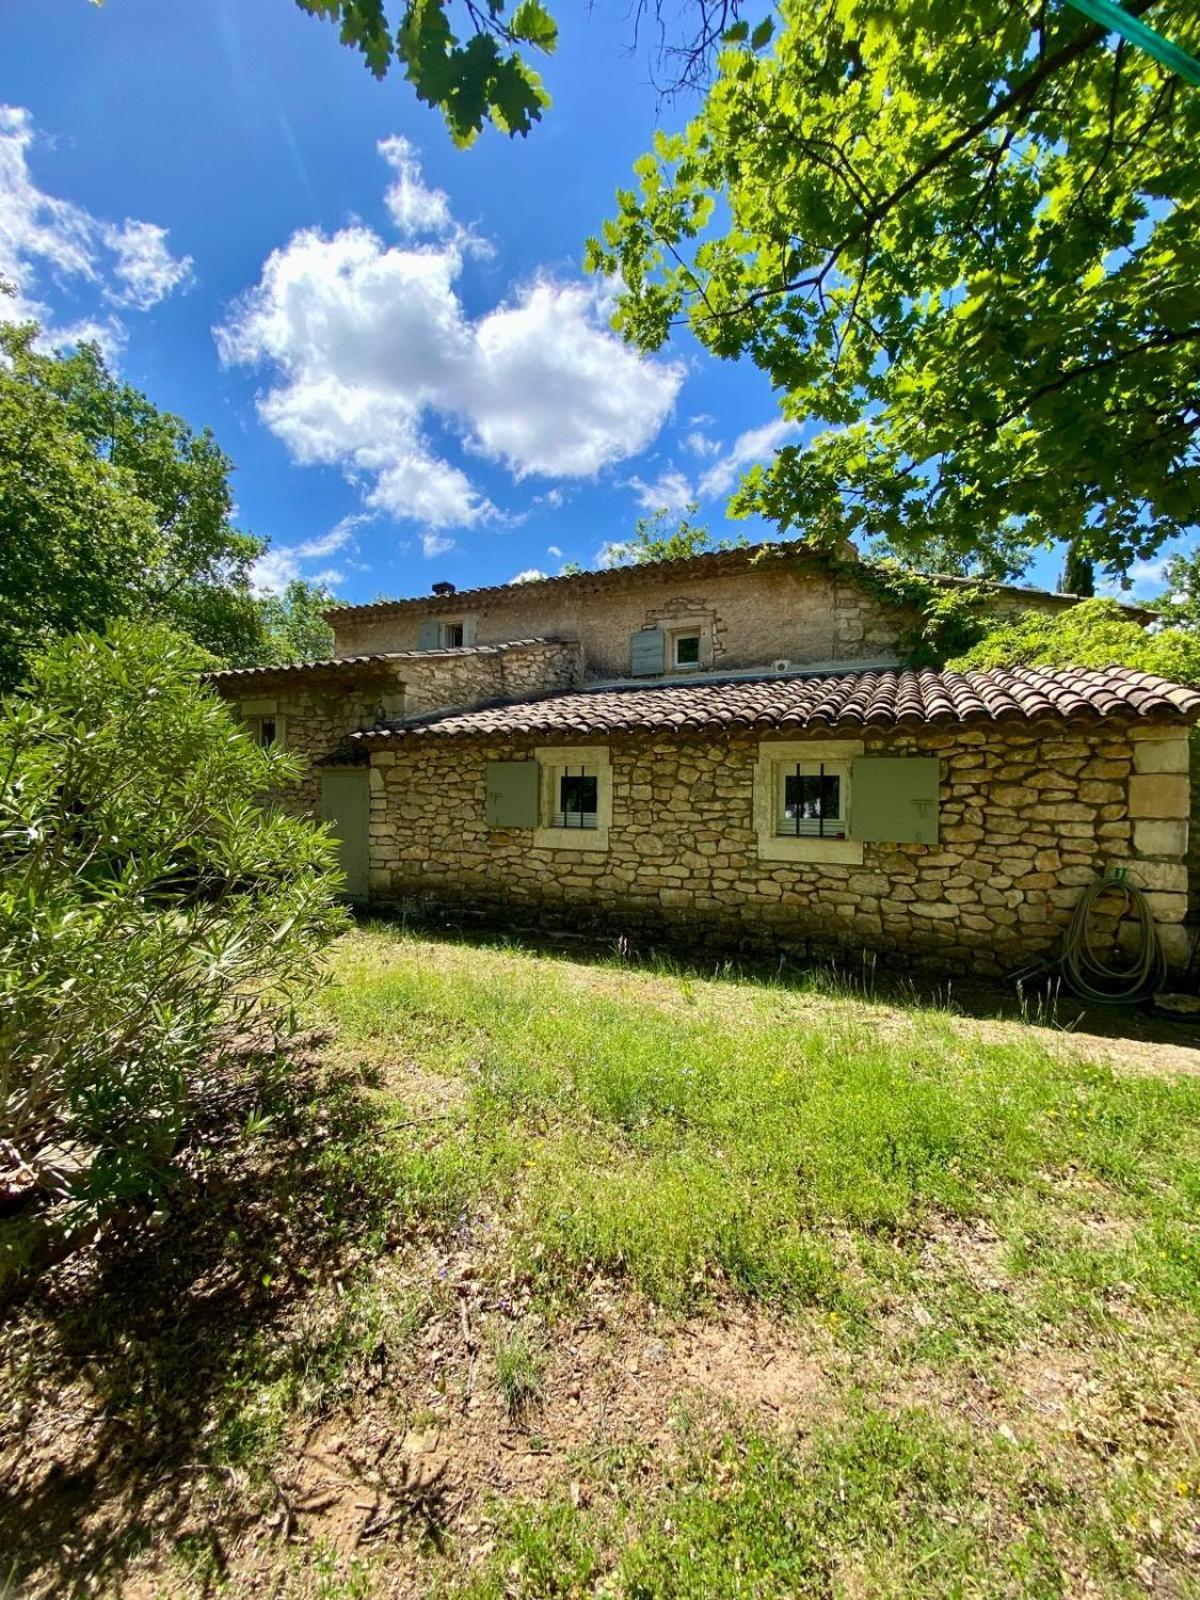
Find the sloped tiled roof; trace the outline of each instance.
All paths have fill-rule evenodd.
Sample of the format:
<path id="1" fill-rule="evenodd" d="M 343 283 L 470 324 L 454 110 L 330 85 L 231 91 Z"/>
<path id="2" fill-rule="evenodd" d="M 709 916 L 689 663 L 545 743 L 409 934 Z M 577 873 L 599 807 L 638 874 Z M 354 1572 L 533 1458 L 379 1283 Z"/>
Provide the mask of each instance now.
<path id="1" fill-rule="evenodd" d="M 248 677 L 284 674 L 329 673 L 366 665 L 378 665 L 407 660 L 430 660 L 446 658 L 490 656 L 528 647 L 563 642 L 546 638 L 528 638 L 492 644 L 364 654 L 282 664 L 220 669 L 207 674 L 208 680 L 219 684 Z"/>
<path id="2" fill-rule="evenodd" d="M 820 566 L 834 562 L 850 577 L 858 565 L 865 574 L 873 570 L 869 562 L 859 562 L 856 553 L 848 559 L 843 552 L 830 552 L 801 539 L 785 541 L 773 541 L 679 557 L 561 574 L 515 583 L 492 584 L 440 594 L 429 594 L 334 607 L 324 613 L 329 623 L 410 613 L 453 613 L 487 603 L 509 600 L 527 602 L 529 597 L 569 592 L 580 595 L 639 586 L 652 582 L 685 580 L 753 569 L 770 572 L 772 565 L 794 564 L 797 560 Z M 978 589 L 1056 608 L 1070 608 L 1084 597 L 996 581 L 930 573 L 923 575 L 941 587 Z M 1131 618 L 1149 622 L 1155 613 L 1144 608 L 1120 602 Z"/>
<path id="3" fill-rule="evenodd" d="M 869 671 L 822 676 L 772 676 L 574 691 L 422 719 L 409 724 L 370 730 L 354 737 L 375 741 L 423 738 L 485 738 L 517 735 L 588 736 L 629 732 L 697 732 L 716 729 L 798 731 L 1081 718 L 1106 716 L 1192 718 L 1200 714 L 1200 693 L 1132 669 L 1048 669 L 1027 667 L 958 673 L 927 670 Z"/>

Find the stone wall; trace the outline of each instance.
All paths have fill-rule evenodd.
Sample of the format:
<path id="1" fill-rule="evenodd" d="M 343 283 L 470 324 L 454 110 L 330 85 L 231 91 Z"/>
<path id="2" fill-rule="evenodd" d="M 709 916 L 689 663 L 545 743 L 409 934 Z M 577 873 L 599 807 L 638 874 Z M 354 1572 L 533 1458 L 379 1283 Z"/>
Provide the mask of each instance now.
<path id="1" fill-rule="evenodd" d="M 222 693 L 242 715 L 275 715 L 283 747 L 300 758 L 301 778 L 276 797 L 285 808 L 299 815 L 320 817 L 320 770 L 317 763 L 342 747 L 349 755 L 348 734 L 376 724 L 380 703 L 400 704 L 402 689 L 393 675 L 386 672 L 359 673 L 354 680 L 315 674 L 266 674 L 249 679 L 232 679 L 218 685 Z"/>
<path id="2" fill-rule="evenodd" d="M 278 796 L 282 804 L 299 815 L 320 816 L 320 763 L 337 752 L 365 760 L 365 751 L 348 746 L 348 734 L 386 722 L 443 709 L 468 709 L 493 700 L 518 699 L 571 687 L 579 677 L 579 647 L 567 644 L 523 644 L 486 652 L 446 651 L 391 663 L 366 663 L 336 670 L 325 667 L 226 676 L 216 680 L 218 689 L 244 716 L 270 714 L 278 718 L 284 746 L 302 759 L 302 778 Z"/>
<path id="3" fill-rule="evenodd" d="M 473 745 L 429 736 L 371 752 L 372 898 L 378 902 L 480 910 L 504 920 L 665 936 L 694 944 L 814 953 L 865 948 L 948 972 L 1004 973 L 1058 947 L 1078 894 L 1106 866 L 1126 865 L 1132 881 L 1147 890 L 1172 964 L 1185 957 L 1187 752 L 1184 728 L 1109 718 L 1102 722 L 866 732 L 867 755 L 935 754 L 941 762 L 938 846 L 864 844 L 862 865 L 760 860 L 752 813 L 753 777 L 761 740 L 750 735 L 612 739 L 613 811 L 607 851 L 535 848 L 530 830 L 490 829 L 485 820 L 485 763 L 528 754 L 533 741 Z"/>
<path id="4" fill-rule="evenodd" d="M 487 651 L 437 652 L 396 663 L 396 671 L 404 686 L 404 717 L 409 718 L 436 711 L 474 707 L 491 700 L 515 700 L 570 688 L 578 682 L 581 672 L 578 644 L 547 643 L 525 643 Z"/>
<path id="5" fill-rule="evenodd" d="M 471 609 L 478 645 L 534 637 L 576 640 L 582 645 L 584 677 L 601 680 L 629 676 L 632 634 L 667 618 L 707 621 L 713 636 L 712 670 L 762 668 L 779 659 L 808 664 L 897 659 L 898 640 L 908 622 L 903 613 L 845 575 L 836 576 L 818 565 L 804 565 L 793 558 L 787 564 L 684 579 L 648 569 L 620 587 L 590 587 L 587 582 L 518 586 Z M 421 622 L 427 615 L 455 621 L 470 603 L 447 600 L 379 616 L 332 615 L 338 654 L 417 649 Z"/>
<path id="6" fill-rule="evenodd" d="M 591 680 L 622 678 L 630 672 L 630 639 L 635 632 L 660 622 L 686 619 L 708 625 L 713 643 L 711 669 L 765 668 L 779 658 L 799 664 L 897 660 L 902 640 L 918 619 L 909 610 L 883 596 L 847 562 L 831 568 L 818 559 L 791 554 L 739 569 L 682 575 L 668 566 L 635 568 L 616 574 L 583 574 L 577 579 L 512 586 L 473 601 L 469 594 L 404 604 L 391 612 L 336 612 L 331 615 L 339 655 L 418 649 L 421 622 L 431 616 L 448 622 L 470 617 L 479 644 L 538 636 L 580 641 L 584 676 Z M 990 605 L 1001 616 L 1027 608 L 1059 610 L 1065 602 L 1053 595 L 996 589 Z"/>

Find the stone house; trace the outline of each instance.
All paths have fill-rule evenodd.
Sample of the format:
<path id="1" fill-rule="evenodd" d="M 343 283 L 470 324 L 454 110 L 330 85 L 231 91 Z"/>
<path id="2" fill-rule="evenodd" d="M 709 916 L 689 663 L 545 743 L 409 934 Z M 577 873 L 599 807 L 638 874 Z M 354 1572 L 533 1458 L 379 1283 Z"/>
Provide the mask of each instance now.
<path id="1" fill-rule="evenodd" d="M 332 610 L 337 654 L 331 661 L 220 672 L 214 680 L 263 742 L 279 741 L 307 756 L 305 776 L 286 802 L 331 823 L 352 898 L 371 905 L 668 938 L 699 946 L 819 953 L 866 949 L 949 972 L 1001 973 L 1057 947 L 1080 891 L 1101 871 L 1119 865 L 1148 895 L 1166 957 L 1176 966 L 1187 959 L 1188 727 L 1200 712 L 1200 693 L 1137 672 L 1027 669 L 963 674 L 903 668 L 901 657 L 913 617 L 866 566 L 785 544 L 456 593 L 448 584 L 423 597 Z M 1073 598 L 992 585 L 995 608 L 1069 607 Z"/>

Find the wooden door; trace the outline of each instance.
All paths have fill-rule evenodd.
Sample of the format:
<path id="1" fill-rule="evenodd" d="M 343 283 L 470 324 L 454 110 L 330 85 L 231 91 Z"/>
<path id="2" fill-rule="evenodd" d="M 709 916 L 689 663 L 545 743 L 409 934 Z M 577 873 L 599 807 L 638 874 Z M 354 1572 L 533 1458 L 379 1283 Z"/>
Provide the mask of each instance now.
<path id="1" fill-rule="evenodd" d="M 368 896 L 369 848 L 369 768 L 363 767 L 325 768 L 321 775 L 321 818 L 330 828 L 338 842 L 338 863 L 345 877 L 345 896 L 352 901 L 365 902 Z"/>

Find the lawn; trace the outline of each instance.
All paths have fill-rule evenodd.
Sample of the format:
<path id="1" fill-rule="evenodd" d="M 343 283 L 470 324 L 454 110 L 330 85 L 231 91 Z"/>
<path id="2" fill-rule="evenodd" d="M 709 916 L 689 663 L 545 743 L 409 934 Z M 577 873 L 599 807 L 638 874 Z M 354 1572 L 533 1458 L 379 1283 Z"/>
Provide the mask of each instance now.
<path id="1" fill-rule="evenodd" d="M 881 1001 L 823 973 L 790 981 L 611 958 L 587 961 L 512 945 L 438 941 L 377 926 L 344 938 L 312 1012 L 327 1041 L 297 1072 L 297 1090 L 250 1114 L 250 1148 L 189 1176 L 183 1200 L 132 1252 L 77 1263 L 10 1319 L 2 1337 L 11 1403 L 0 1417 L 0 1553 L 29 1593 L 510 1596 L 1200 1595 L 1200 1226 L 1200 1075 L 1131 1068 L 1046 1026 L 966 1020 L 951 1009 Z"/>

